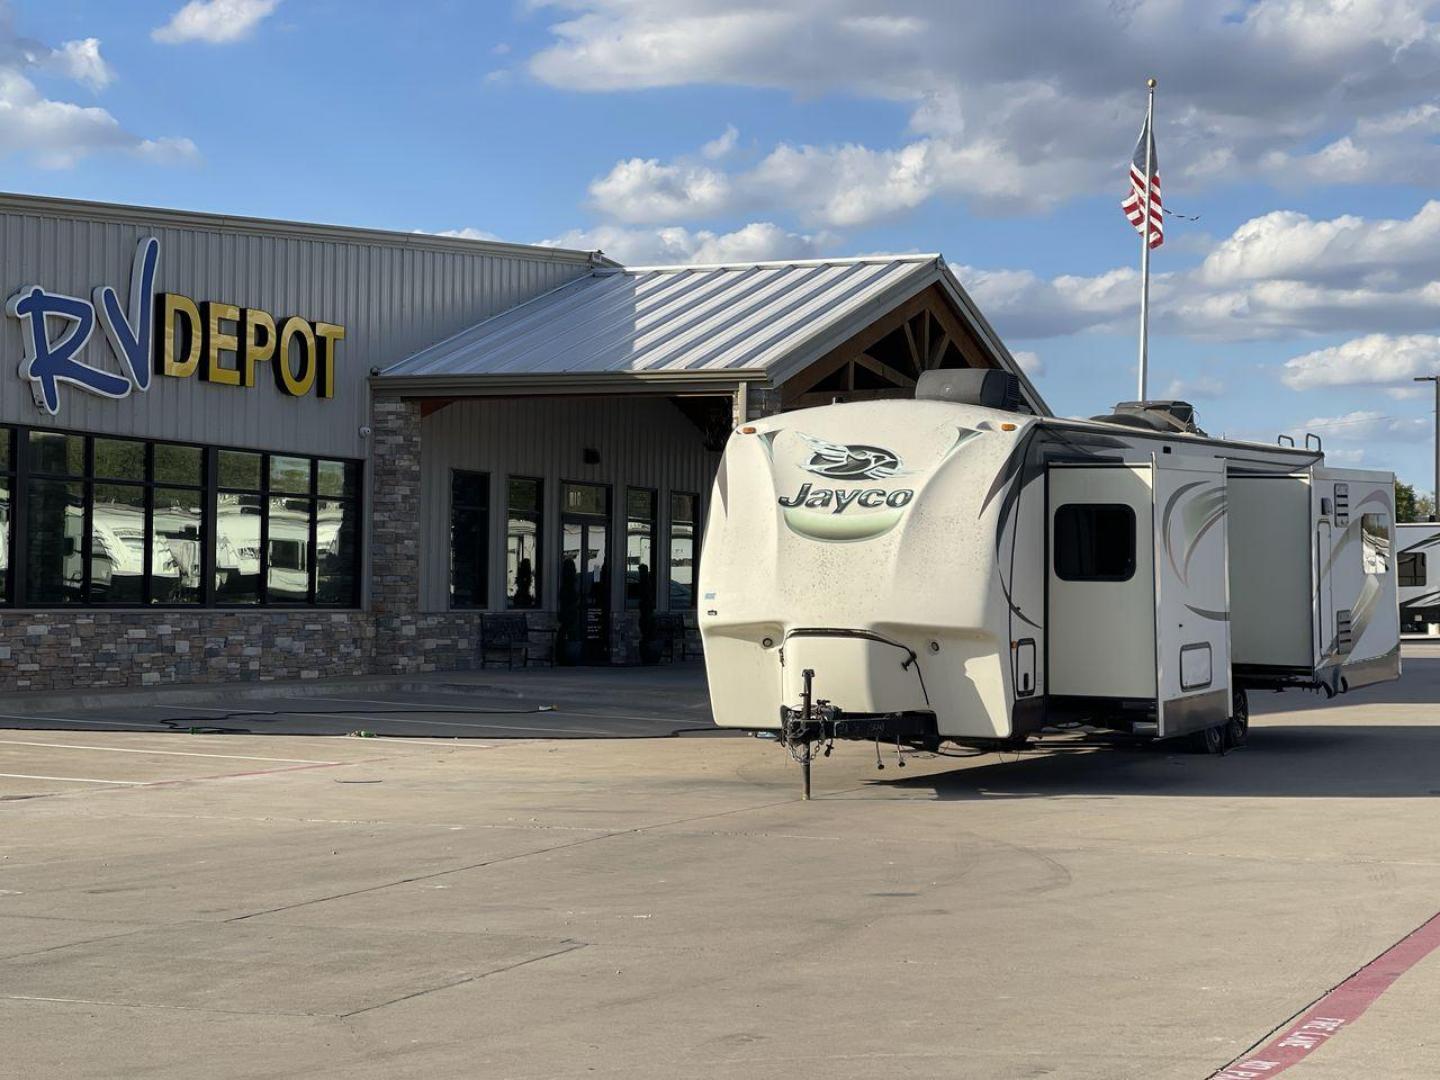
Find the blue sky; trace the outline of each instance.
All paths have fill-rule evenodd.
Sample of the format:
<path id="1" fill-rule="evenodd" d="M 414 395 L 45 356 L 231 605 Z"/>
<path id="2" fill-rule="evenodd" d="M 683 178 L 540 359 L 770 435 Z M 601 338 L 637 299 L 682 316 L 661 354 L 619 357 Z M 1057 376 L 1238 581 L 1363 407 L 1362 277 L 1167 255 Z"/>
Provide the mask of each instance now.
<path id="1" fill-rule="evenodd" d="M 1134 394 L 1138 240 L 1118 210 L 1150 73 L 1159 78 L 1157 141 L 1167 206 L 1199 221 L 1170 218 L 1155 264 L 1151 394 L 1192 396 L 1209 431 L 1262 438 L 1317 429 L 1336 462 L 1392 469 L 1424 490 L 1431 486 L 1431 399 L 1411 377 L 1440 370 L 1440 174 L 1440 12 L 1431 0 L 1018 0 L 1004 5 L 933 0 L 523 0 L 519 2 L 332 0 L 0 0 L 0 137 L 9 190 L 296 219 L 598 247 L 627 263 L 704 261 L 923 250 L 942 251 L 1061 414 L 1090 415 Z"/>

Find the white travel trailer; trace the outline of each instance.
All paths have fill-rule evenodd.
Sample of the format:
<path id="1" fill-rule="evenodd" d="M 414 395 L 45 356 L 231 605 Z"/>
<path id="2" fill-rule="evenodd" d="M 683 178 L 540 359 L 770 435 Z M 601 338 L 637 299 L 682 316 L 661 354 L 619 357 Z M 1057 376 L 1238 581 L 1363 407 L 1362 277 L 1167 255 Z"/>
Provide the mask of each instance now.
<path id="1" fill-rule="evenodd" d="M 1123 404 L 1114 416 L 1092 421 L 1063 420 L 1022 412 L 1017 379 L 1004 371 L 926 372 L 913 399 L 836 404 L 757 419 L 732 433 L 717 475 L 700 566 L 699 609 L 715 720 L 724 727 L 778 731 L 808 764 L 811 745 L 849 737 L 934 748 L 944 741 L 980 746 L 1015 745 L 1058 722 L 1078 721 L 1159 739 L 1185 735 L 1211 753 L 1244 740 L 1248 728 L 1247 688 L 1312 687 L 1332 694 L 1399 675 L 1399 628 L 1392 560 L 1393 476 L 1325 467 L 1320 450 L 1224 441 L 1200 434 L 1185 403 Z"/>
<path id="2" fill-rule="evenodd" d="M 1403 523 L 1396 526 L 1397 576 L 1401 629 L 1404 635 L 1440 636 L 1440 523 Z"/>

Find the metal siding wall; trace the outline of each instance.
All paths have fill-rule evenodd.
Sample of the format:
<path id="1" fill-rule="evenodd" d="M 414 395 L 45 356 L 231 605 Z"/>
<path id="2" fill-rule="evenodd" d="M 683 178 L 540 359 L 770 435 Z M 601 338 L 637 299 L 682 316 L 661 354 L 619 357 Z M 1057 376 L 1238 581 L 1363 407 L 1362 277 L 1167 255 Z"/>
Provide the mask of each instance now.
<path id="1" fill-rule="evenodd" d="M 293 315 L 345 325 L 348 334 L 337 350 L 335 398 L 286 398 L 263 372 L 252 389 L 212 386 L 198 379 L 153 378 L 150 391 L 114 402 L 62 384 L 59 416 L 52 418 L 33 404 L 29 383 L 15 373 L 22 355 L 19 320 L 6 317 L 0 330 L 0 422 L 35 424 L 77 430 L 306 453 L 367 457 L 358 429 L 368 422 L 367 377 L 372 366 L 384 366 L 588 271 L 587 262 L 577 258 L 426 248 L 416 241 L 331 238 L 299 230 L 292 236 L 271 228 L 247 231 L 243 223 L 197 224 L 167 211 L 144 212 L 144 220 L 107 220 L 97 211 L 36 208 L 33 212 L 8 208 L 0 214 L 4 298 L 28 284 L 88 300 L 95 285 L 112 284 L 127 302 L 135 246 L 144 235 L 156 235 L 162 242 L 156 290 L 265 309 L 278 319 Z M 112 372 L 119 369 L 98 324 L 81 359 Z"/>
<path id="2" fill-rule="evenodd" d="M 505 478 L 508 474 L 538 477 L 544 480 L 543 557 L 545 565 L 541 604 L 553 611 L 560 549 L 560 484 L 565 481 L 601 483 L 611 485 L 612 559 L 623 558 L 625 487 L 632 486 L 658 490 L 657 552 L 668 552 L 668 494 L 674 490 L 699 494 L 703 524 L 719 455 L 703 449 L 701 432 L 668 400 L 650 397 L 557 399 L 524 398 L 459 401 L 422 421 L 421 548 L 421 606 L 424 611 L 445 611 L 448 605 L 449 485 L 451 469 L 486 471 L 491 477 L 490 549 L 490 606 L 504 607 Z M 612 603 L 617 611 L 623 604 L 623 574 L 612 570 Z M 600 451 L 600 465 L 585 466 L 581 457 L 586 447 Z"/>

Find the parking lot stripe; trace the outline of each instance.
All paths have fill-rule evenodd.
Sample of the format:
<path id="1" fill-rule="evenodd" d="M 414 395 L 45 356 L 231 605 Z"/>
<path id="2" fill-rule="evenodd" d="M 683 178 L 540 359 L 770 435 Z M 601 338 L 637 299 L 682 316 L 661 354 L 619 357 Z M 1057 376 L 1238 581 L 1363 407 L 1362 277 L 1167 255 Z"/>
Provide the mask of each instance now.
<path id="1" fill-rule="evenodd" d="M 76 744 L 61 744 L 45 742 L 0 739 L 0 744 L 10 745 L 55 748 L 150 755 L 177 756 L 300 764 L 336 764 L 338 763 L 311 759 L 295 759 L 244 755 L 175 751 L 114 747 L 104 747 Z"/>
<path id="2" fill-rule="evenodd" d="M 1271 1077 L 1298 1063 L 1348 1025 L 1353 1024 L 1399 978 L 1440 946 L 1440 912 L 1336 986 L 1296 1017 L 1277 1030 L 1278 1034 L 1258 1050 L 1252 1050 L 1214 1074 L 1212 1080 L 1254 1080 Z"/>
<path id="3" fill-rule="evenodd" d="M 30 779 L 61 782 L 69 782 L 126 786 L 148 786 L 142 781 L 127 781 L 91 778 L 50 776 L 44 775 L 4 773 L 0 773 L 0 778 Z"/>

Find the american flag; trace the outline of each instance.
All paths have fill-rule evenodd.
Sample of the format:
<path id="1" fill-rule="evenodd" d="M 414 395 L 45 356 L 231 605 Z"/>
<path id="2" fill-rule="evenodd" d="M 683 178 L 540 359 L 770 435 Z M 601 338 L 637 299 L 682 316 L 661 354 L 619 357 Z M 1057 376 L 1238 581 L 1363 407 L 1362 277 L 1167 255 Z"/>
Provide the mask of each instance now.
<path id="1" fill-rule="evenodd" d="M 1164 227 L 1160 177 L 1150 120 L 1148 116 L 1136 145 L 1129 172 L 1131 185 L 1131 192 L 1121 205 L 1130 223 L 1143 235 L 1145 230 L 1146 179 L 1145 174 L 1147 150 L 1148 145 L 1151 172 L 1150 191 L 1150 249 L 1158 248 L 1164 241 L 1163 231 Z"/>

